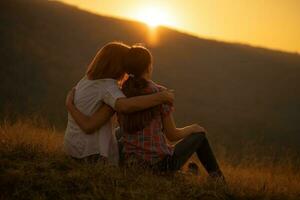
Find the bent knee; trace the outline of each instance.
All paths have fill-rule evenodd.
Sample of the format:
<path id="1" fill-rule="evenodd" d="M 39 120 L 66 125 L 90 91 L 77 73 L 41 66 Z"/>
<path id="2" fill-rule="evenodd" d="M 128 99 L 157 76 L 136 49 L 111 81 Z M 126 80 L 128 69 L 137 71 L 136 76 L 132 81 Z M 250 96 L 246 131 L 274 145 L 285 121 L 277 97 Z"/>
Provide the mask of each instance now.
<path id="1" fill-rule="evenodd" d="M 203 139 L 207 139 L 206 136 L 205 132 L 194 132 L 196 133 L 192 133 L 191 136 L 192 137 L 203 140 Z"/>

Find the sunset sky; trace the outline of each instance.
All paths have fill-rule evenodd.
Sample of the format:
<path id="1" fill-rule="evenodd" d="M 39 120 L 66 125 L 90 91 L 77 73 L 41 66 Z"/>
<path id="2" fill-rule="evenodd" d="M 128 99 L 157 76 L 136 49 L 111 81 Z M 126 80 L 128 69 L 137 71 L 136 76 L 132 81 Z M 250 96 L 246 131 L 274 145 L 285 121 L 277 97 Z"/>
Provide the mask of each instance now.
<path id="1" fill-rule="evenodd" d="M 163 25 L 172 27 L 178 30 L 202 37 L 234 42 L 246 43 L 255 46 L 259 46 L 293 52 L 300 52 L 300 0 L 208 0 L 113 0 L 59 0 L 66 3 L 78 6 L 80 8 L 104 15 L 136 20 L 146 22 L 149 26 L 154 27 L 158 25 Z"/>

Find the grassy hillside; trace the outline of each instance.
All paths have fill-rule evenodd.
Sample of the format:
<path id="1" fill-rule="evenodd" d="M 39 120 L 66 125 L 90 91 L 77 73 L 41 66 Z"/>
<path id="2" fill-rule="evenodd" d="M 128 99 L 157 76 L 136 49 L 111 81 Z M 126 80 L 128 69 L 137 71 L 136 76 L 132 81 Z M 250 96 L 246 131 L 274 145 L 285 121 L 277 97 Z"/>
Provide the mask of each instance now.
<path id="1" fill-rule="evenodd" d="M 295 165 L 295 160 L 291 155 L 287 156 L 279 162 L 274 162 L 276 157 L 263 158 L 251 153 L 253 149 L 248 152 L 240 164 L 232 164 L 229 157 L 225 156 L 224 152 L 216 151 L 228 183 L 228 188 L 226 189 L 206 181 L 207 175 L 201 168 L 200 176 L 183 173 L 178 173 L 174 176 L 168 175 L 156 175 L 137 166 L 130 168 L 117 168 L 99 163 L 95 165 L 86 163 L 80 163 L 65 156 L 62 150 L 63 133 L 56 131 L 41 121 L 25 119 L 17 121 L 16 123 L 2 122 L 0 126 L 0 199 L 120 199 L 200 199 L 223 200 L 227 199 L 256 200 L 282 199 L 291 200 L 300 198 L 300 178 L 299 165 Z M 235 198 L 227 198 L 229 195 Z"/>
<path id="2" fill-rule="evenodd" d="M 193 122 L 198 122 L 207 128 L 212 139 L 226 146 L 235 150 L 250 140 L 258 140 L 263 144 L 267 143 L 275 145 L 279 149 L 292 148 L 300 151 L 299 146 L 300 93 L 298 88 L 300 84 L 300 55 L 287 53 L 242 45 L 202 39 L 161 27 L 157 31 L 158 42 L 156 46 L 150 46 L 155 58 L 155 80 L 167 86 L 176 90 L 176 119 L 180 125 Z M 134 22 L 94 15 L 84 11 L 52 1 L 34 0 L 2 0 L 0 4 L 0 37 L 1 45 L 0 49 L 1 63 L 0 74 L 1 78 L 0 91 L 0 114 L 2 119 L 14 113 L 23 114 L 40 113 L 57 127 L 65 127 L 66 113 L 64 106 L 65 93 L 82 77 L 87 65 L 98 49 L 107 42 L 114 40 L 120 40 L 130 44 L 137 42 L 147 43 L 148 29 L 145 25 Z"/>

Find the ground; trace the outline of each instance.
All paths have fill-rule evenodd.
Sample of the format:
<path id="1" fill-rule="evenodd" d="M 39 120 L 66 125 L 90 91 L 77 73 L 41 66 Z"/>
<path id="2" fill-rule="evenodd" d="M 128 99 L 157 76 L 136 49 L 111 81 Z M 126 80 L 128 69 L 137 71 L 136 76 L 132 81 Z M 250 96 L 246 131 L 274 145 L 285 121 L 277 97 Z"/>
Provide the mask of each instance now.
<path id="1" fill-rule="evenodd" d="M 63 131 L 58 131 L 42 122 L 31 118 L 13 122 L 2 121 L 0 129 L 0 199 L 248 199 L 279 199 L 300 199 L 300 179 L 299 166 L 294 165 L 294 158 L 284 158 L 274 164 L 271 158 L 260 159 L 256 156 L 248 156 L 240 162 L 234 164 L 222 153 L 216 153 L 227 179 L 228 187 L 225 188 L 208 181 L 206 174 L 201 167 L 199 177 L 185 172 L 179 172 L 174 175 L 158 175 L 137 166 L 130 168 L 120 168 L 100 163 L 96 164 L 80 163 L 67 157 L 63 152 L 62 146 L 63 142 Z"/>

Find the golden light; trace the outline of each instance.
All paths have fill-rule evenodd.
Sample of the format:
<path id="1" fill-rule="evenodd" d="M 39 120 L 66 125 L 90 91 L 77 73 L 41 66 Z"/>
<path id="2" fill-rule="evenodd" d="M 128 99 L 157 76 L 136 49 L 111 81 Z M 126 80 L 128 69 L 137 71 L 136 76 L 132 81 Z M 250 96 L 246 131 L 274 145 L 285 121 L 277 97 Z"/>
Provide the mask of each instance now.
<path id="1" fill-rule="evenodd" d="M 173 24 L 171 18 L 167 12 L 167 11 L 160 7 L 150 6 L 148 6 L 144 8 L 141 8 L 139 12 L 137 13 L 135 18 L 138 20 L 143 22 L 147 24 L 149 27 L 154 28 L 160 25 L 172 26 Z"/>

